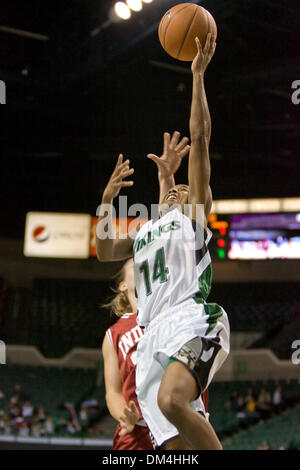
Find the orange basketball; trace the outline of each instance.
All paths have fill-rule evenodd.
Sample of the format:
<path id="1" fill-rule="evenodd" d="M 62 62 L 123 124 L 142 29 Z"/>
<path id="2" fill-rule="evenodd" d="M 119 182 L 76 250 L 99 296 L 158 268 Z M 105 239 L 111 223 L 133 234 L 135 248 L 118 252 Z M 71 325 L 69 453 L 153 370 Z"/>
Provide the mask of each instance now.
<path id="1" fill-rule="evenodd" d="M 198 37 L 203 48 L 208 33 L 212 33 L 217 37 L 217 27 L 214 19 L 210 13 L 205 9 L 198 5 L 190 3 L 182 3 L 173 7 L 166 12 L 162 18 L 159 25 L 158 32 L 160 42 L 165 51 L 171 56 L 182 61 L 192 61 L 197 53 L 197 47 L 194 38 Z"/>

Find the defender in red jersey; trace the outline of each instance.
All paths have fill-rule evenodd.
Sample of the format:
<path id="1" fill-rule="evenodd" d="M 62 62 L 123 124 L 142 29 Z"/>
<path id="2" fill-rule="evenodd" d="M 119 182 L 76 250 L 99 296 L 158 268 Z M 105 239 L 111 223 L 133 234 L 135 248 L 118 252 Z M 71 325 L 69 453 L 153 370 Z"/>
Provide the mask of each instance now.
<path id="1" fill-rule="evenodd" d="M 108 403 L 115 399 L 111 393 L 115 394 L 117 390 L 122 393 L 122 398 L 117 401 L 123 401 L 130 406 L 124 406 L 124 417 L 120 413 L 119 420 L 120 422 L 117 427 L 114 438 L 113 449 L 126 450 L 148 450 L 153 448 L 148 429 L 142 418 L 135 391 L 136 346 L 143 333 L 142 329 L 138 326 L 136 321 L 137 315 L 132 313 L 126 313 L 110 328 L 106 331 L 106 343 L 108 338 L 109 344 L 103 346 L 105 363 L 111 370 L 105 372 L 106 380 L 106 387 L 110 383 L 116 387 L 114 392 L 106 390 L 110 395 L 107 399 Z M 128 433 L 123 435 L 124 430 L 130 430 L 132 426 L 132 430 Z M 109 380 L 113 374 L 115 376 L 113 383 Z M 107 350 L 110 356 L 107 364 Z M 118 375 L 115 367 L 118 366 Z M 114 362 L 113 370 L 110 368 Z"/>
<path id="2" fill-rule="evenodd" d="M 108 408 L 111 414 L 119 423 L 116 429 L 113 442 L 113 450 L 154 450 L 148 428 L 143 420 L 136 396 L 135 387 L 136 350 L 139 339 L 143 336 L 143 331 L 136 323 L 137 314 L 129 313 L 135 306 L 135 301 L 133 275 L 133 263 L 130 259 L 124 266 L 119 277 L 118 288 L 119 292 L 109 305 L 114 313 L 120 317 L 116 323 L 107 330 L 103 343 L 102 349 L 104 361 L 104 371 L 106 391 L 106 400 Z"/>

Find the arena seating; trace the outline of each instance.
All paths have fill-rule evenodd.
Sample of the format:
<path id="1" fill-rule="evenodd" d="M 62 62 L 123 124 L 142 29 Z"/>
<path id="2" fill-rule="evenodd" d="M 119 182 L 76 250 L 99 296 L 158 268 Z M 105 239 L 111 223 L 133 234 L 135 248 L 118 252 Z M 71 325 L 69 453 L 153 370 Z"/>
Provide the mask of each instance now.
<path id="1" fill-rule="evenodd" d="M 257 395 L 263 387 L 272 394 L 278 384 L 282 385 L 284 402 L 286 406 L 291 406 L 298 402 L 300 397 L 300 388 L 299 381 L 295 379 L 288 381 L 283 380 L 256 381 L 213 382 L 209 389 L 209 406 L 210 420 L 219 437 L 228 441 L 229 437 L 233 440 L 224 447 L 230 449 L 255 449 L 264 441 L 269 441 L 272 447 L 298 445 L 292 442 L 297 430 L 299 436 L 300 408 L 286 409 L 277 416 L 273 416 L 265 423 L 261 423 L 257 413 L 247 413 L 243 421 L 237 417 L 237 412 L 228 406 L 233 392 L 245 396 L 250 386 Z M 70 420 L 70 415 L 62 405 L 66 402 L 72 403 L 78 409 L 85 400 L 98 402 L 98 412 L 93 414 L 90 423 L 94 427 L 100 419 L 100 429 L 103 418 L 108 413 L 106 408 L 104 383 L 96 385 L 98 370 L 92 370 L 49 367 L 40 367 L 13 365 L 8 365 L 1 370 L 0 389 L 5 394 L 5 399 L 0 402 L 0 410 L 7 409 L 8 404 L 17 383 L 21 384 L 23 390 L 35 407 L 43 406 L 47 414 L 57 419 L 63 417 Z M 93 436 L 101 438 L 105 430 L 102 425 L 102 432 Z M 103 366 L 99 372 L 103 374 Z"/>
<path id="2" fill-rule="evenodd" d="M 232 331 L 265 332 L 271 329 L 278 320 L 282 319 L 300 304 L 300 292 L 299 283 L 216 283 L 213 285 L 209 300 L 216 302 L 223 306 L 228 314 Z"/>
<path id="3" fill-rule="evenodd" d="M 86 280 L 68 280 L 36 279 L 34 283 L 32 292 L 22 289 L 15 289 L 11 291 L 9 306 L 6 313 L 2 335 L 7 344 L 24 344 L 35 345 L 46 357 L 61 357 L 74 347 L 98 348 L 101 343 L 105 329 L 112 323 L 108 310 L 99 307 L 111 293 L 108 283 Z"/>
<path id="4" fill-rule="evenodd" d="M 24 366 L 7 364 L 3 370 L 0 379 L 0 434 L 4 432 L 1 426 L 1 418 L 5 415 L 9 416 L 10 400 L 15 394 L 15 384 L 20 384 L 22 388 L 22 396 L 19 406 L 23 405 L 28 398 L 35 409 L 35 417 L 30 418 L 31 426 L 36 422 L 36 413 L 42 406 L 46 417 L 50 416 L 55 424 L 55 436 L 73 436 L 61 423 L 69 424 L 76 414 L 72 410 L 72 416 L 68 409 L 70 404 L 77 412 L 77 416 L 80 427 L 73 432 L 76 437 L 101 437 L 103 429 L 97 433 L 93 428 L 107 412 L 105 398 L 105 391 L 103 375 L 103 363 L 100 363 L 97 369 L 68 368 Z M 18 436 L 18 429 L 11 416 L 11 433 Z M 80 412 L 82 405 L 89 415 L 86 421 L 82 420 Z M 101 378 L 99 386 L 99 378 Z"/>
<path id="5" fill-rule="evenodd" d="M 252 413 L 246 412 L 245 417 L 243 420 L 237 418 L 237 412 L 230 409 L 227 405 L 233 392 L 237 392 L 243 396 L 245 396 L 249 388 L 253 388 L 254 392 L 257 396 L 263 387 L 272 395 L 277 385 L 281 385 L 283 390 L 283 395 L 285 403 L 289 405 L 300 400 L 300 386 L 297 380 L 284 381 L 286 380 L 274 381 L 270 380 L 265 382 L 260 381 L 252 382 L 248 381 L 218 382 L 213 382 L 209 388 L 209 406 L 210 420 L 214 428 L 220 437 L 226 436 L 238 431 L 241 425 L 246 427 L 258 420 L 259 416 L 256 412 Z"/>
<path id="6" fill-rule="evenodd" d="M 5 316 L 3 324 L 2 336 L 7 344 L 28 344 L 28 322 L 30 317 L 31 303 L 31 292 L 29 289 L 19 288 L 14 289 L 10 287 L 8 290 L 7 306 L 5 312 Z"/>
<path id="7" fill-rule="evenodd" d="M 300 407 L 298 407 L 286 410 L 282 414 L 273 417 L 269 420 L 265 422 L 260 422 L 250 429 L 241 431 L 234 436 L 230 444 L 224 445 L 224 450 L 255 450 L 266 441 L 269 444 L 270 448 L 275 450 L 282 446 L 288 449 L 300 450 Z"/>
<path id="8" fill-rule="evenodd" d="M 8 285 L 4 279 L 0 278 L 0 327 L 2 327 L 5 319 L 5 313 L 7 306 L 8 289 Z"/>
<path id="9" fill-rule="evenodd" d="M 35 279 L 32 291 L 25 289 L 10 289 L 1 332 L 3 340 L 10 344 L 31 344 L 37 346 L 46 357 L 61 357 L 74 347 L 99 347 L 105 330 L 112 322 L 108 311 L 99 307 L 111 293 L 108 283 L 86 280 L 79 280 Z M 300 291 L 298 283 L 231 283 L 213 284 L 212 291 L 207 301 L 217 302 L 227 310 L 232 332 L 260 332 L 263 336 L 263 340 L 255 344 L 256 347 L 270 347 L 281 358 L 290 357 L 290 341 L 281 340 L 281 344 L 276 344 L 285 336 L 280 334 L 278 340 L 274 338 L 269 342 L 269 333 L 273 331 L 274 327 L 282 321 L 291 319 L 291 314 L 300 306 Z M 284 324 L 283 330 L 289 336 L 289 328 L 292 332 L 294 327 Z"/>
<path id="10" fill-rule="evenodd" d="M 62 280 L 38 279 L 34 281 L 33 289 L 31 315 L 29 334 L 30 343 L 35 344 L 39 347 L 42 353 L 48 355 L 54 352 L 56 356 L 60 356 L 66 353 L 74 346 L 83 347 L 98 347 L 100 339 L 103 335 L 105 326 L 109 317 L 108 313 L 100 309 L 100 305 L 107 290 L 107 286 L 95 281 L 77 280 Z"/>
<path id="11" fill-rule="evenodd" d="M 66 402 L 69 402 L 76 406 L 94 390 L 96 378 L 96 371 L 75 368 L 37 367 L 31 366 L 7 365 L 1 369 L 0 388 L 5 395 L 4 403 L 2 406 L 6 407 L 12 395 L 16 384 L 21 384 L 23 390 L 30 399 L 31 403 L 36 406 L 43 406 L 47 413 L 58 416 L 65 413 L 61 405 Z"/>
<path id="12" fill-rule="evenodd" d="M 269 331 L 261 338 L 254 343 L 253 343 L 252 347 L 257 348 L 264 348 L 271 349 L 276 355 L 280 359 L 290 359 L 293 351 L 291 347 L 293 343 L 296 338 L 295 333 L 300 331 L 300 304 L 295 308 L 285 317 L 273 325 L 272 329 Z"/>

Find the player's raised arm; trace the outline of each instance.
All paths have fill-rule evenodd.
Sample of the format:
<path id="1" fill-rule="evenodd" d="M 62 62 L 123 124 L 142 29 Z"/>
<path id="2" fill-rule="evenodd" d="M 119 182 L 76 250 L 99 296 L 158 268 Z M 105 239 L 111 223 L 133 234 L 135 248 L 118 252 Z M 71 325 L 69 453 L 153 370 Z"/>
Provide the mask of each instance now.
<path id="1" fill-rule="evenodd" d="M 119 193 L 122 187 L 128 187 L 133 185 L 133 181 L 123 181 L 123 179 L 133 174 L 134 170 L 133 168 L 129 169 L 129 160 L 123 161 L 123 155 L 120 153 L 116 166 L 108 183 L 104 191 L 100 208 L 98 222 L 96 230 L 96 250 L 98 261 L 114 261 L 126 259 L 132 256 L 132 246 L 134 241 L 133 237 L 129 235 L 123 239 L 116 238 L 113 225 L 113 200 Z M 105 232 L 109 232 L 109 236 L 105 236 Z"/>
<path id="2" fill-rule="evenodd" d="M 211 171 L 209 155 L 209 146 L 211 130 L 211 122 L 209 110 L 207 102 L 204 84 L 204 73 L 214 53 L 216 45 L 214 37 L 209 32 L 204 48 L 201 47 L 200 41 L 196 38 L 198 52 L 192 64 L 193 82 L 192 103 L 191 107 L 190 124 L 191 145 L 189 161 L 188 176 L 190 190 L 189 195 L 189 201 L 193 206 L 192 212 L 195 219 L 196 217 L 196 204 L 204 204 L 206 223 L 211 209 L 212 199 L 210 184 L 210 175 Z"/>
<path id="3" fill-rule="evenodd" d="M 189 138 L 183 137 L 180 141 L 180 133 L 176 130 L 171 137 L 169 133 L 165 132 L 164 135 L 164 141 L 163 154 L 159 157 L 153 154 L 148 154 L 147 157 L 151 159 L 156 163 L 158 170 L 158 176 L 160 192 L 159 199 L 160 204 L 166 194 L 175 184 L 175 180 L 174 176 L 181 164 L 183 158 L 185 157 L 191 148 L 188 144 Z"/>

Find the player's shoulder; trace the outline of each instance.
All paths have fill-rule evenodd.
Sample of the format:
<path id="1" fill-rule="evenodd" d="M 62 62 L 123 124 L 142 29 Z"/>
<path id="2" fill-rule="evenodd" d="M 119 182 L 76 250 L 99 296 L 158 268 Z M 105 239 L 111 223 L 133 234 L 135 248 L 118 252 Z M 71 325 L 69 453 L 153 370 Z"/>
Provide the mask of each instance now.
<path id="1" fill-rule="evenodd" d="M 132 320 L 136 319 L 137 315 L 137 313 L 126 313 L 121 316 L 123 317 L 120 317 L 118 321 L 125 320 Z"/>
<path id="2" fill-rule="evenodd" d="M 127 330 L 129 325 L 136 323 L 137 319 L 137 313 L 125 313 L 119 318 L 117 320 L 107 331 L 108 335 L 109 331 L 112 335 L 114 334 L 118 334 L 123 331 Z"/>

